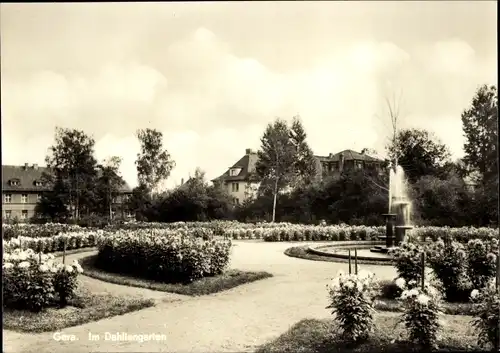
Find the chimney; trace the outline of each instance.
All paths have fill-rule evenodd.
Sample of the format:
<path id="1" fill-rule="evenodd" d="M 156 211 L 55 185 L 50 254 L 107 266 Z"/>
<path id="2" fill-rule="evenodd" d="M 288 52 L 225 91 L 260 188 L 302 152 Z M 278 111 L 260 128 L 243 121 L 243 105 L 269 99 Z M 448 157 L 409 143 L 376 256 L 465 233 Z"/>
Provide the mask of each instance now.
<path id="1" fill-rule="evenodd" d="M 339 160 L 340 160 L 339 167 L 340 171 L 342 172 L 344 168 L 344 152 L 341 152 L 339 156 L 340 157 Z"/>
<path id="2" fill-rule="evenodd" d="M 185 184 L 184 183 L 184 178 L 181 178 L 181 185 Z"/>
<path id="3" fill-rule="evenodd" d="M 245 150 L 245 154 L 248 155 L 252 153 L 252 149 L 248 148 Z"/>
<path id="4" fill-rule="evenodd" d="M 27 170 L 28 170 L 29 167 L 29 163 L 25 163 L 25 167 L 24 165 L 26 171 Z"/>
<path id="5" fill-rule="evenodd" d="M 33 164 L 33 168 L 34 170 L 38 170 L 38 164 Z"/>

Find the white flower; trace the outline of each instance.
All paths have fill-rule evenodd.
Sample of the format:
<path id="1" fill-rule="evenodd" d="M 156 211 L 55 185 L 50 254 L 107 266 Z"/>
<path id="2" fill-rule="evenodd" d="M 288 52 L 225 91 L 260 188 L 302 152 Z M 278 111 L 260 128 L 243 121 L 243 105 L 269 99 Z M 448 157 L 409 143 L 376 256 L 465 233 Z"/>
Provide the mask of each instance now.
<path id="1" fill-rule="evenodd" d="M 3 269 L 9 269 L 15 266 L 11 263 L 7 262 L 3 264 Z"/>
<path id="2" fill-rule="evenodd" d="M 46 257 L 47 255 L 47 259 L 52 260 L 55 258 L 53 254 L 47 254 Z"/>
<path id="3" fill-rule="evenodd" d="M 422 305 L 427 305 L 430 300 L 430 299 L 427 295 L 423 294 L 419 294 L 416 299 L 418 303 L 420 303 Z"/>
<path id="4" fill-rule="evenodd" d="M 6 261 L 10 260 L 11 256 L 10 254 L 6 253 L 4 253 L 3 258 L 4 261 Z"/>
<path id="5" fill-rule="evenodd" d="M 473 289 L 470 295 L 470 296 L 472 300 L 476 299 L 479 295 L 479 291 L 477 289 Z"/>
<path id="6" fill-rule="evenodd" d="M 42 272 L 46 272 L 49 271 L 49 267 L 45 264 L 43 264 L 39 266 L 39 270 Z"/>
<path id="7" fill-rule="evenodd" d="M 356 284 L 351 281 L 346 281 L 344 284 L 344 286 L 350 289 L 354 288 L 355 285 Z"/>
<path id="8" fill-rule="evenodd" d="M 68 265 L 65 267 L 65 270 L 69 273 L 73 272 L 73 267 Z"/>
<path id="9" fill-rule="evenodd" d="M 83 271 L 83 269 L 77 261 L 76 260 L 73 262 L 73 266 L 77 269 L 75 270 L 79 273 L 82 273 Z"/>
<path id="10" fill-rule="evenodd" d="M 27 254 L 25 252 L 21 252 L 18 256 L 19 260 L 24 261 L 28 258 Z"/>
<path id="11" fill-rule="evenodd" d="M 20 268 L 28 268 L 30 267 L 30 263 L 26 261 L 23 261 L 19 263 L 18 266 Z"/>
<path id="12" fill-rule="evenodd" d="M 41 257 L 41 261 L 44 262 L 48 260 L 48 256 L 46 254 L 42 254 Z"/>
<path id="13" fill-rule="evenodd" d="M 405 279 L 400 277 L 401 278 L 397 278 L 395 281 L 396 286 L 400 288 L 401 289 L 405 288 L 406 283 Z"/>
<path id="14" fill-rule="evenodd" d="M 14 253 L 15 254 L 10 255 L 10 260 L 13 261 L 19 261 L 19 259 L 18 255 Z"/>

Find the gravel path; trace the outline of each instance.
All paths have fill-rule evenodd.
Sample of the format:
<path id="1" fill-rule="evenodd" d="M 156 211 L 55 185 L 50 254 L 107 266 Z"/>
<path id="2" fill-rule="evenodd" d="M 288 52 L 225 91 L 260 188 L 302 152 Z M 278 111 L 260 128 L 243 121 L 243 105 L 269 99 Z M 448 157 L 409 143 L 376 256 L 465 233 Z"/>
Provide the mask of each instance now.
<path id="1" fill-rule="evenodd" d="M 56 341 L 53 333 L 25 334 L 4 330 L 4 352 L 114 352 L 160 352 L 253 351 L 255 347 L 278 336 L 303 318 L 325 318 L 331 315 L 327 309 L 326 283 L 341 269 L 347 272 L 348 264 L 304 260 L 286 256 L 282 252 L 294 243 L 268 243 L 236 240 L 230 267 L 242 270 L 269 271 L 274 277 L 237 287 L 221 293 L 195 298 L 111 284 L 84 277 L 83 282 L 96 292 L 108 292 L 120 295 L 139 295 L 156 299 L 158 303 L 155 307 L 66 329 L 62 333 L 73 336 L 77 341 Z M 141 342 L 122 339 L 118 341 L 106 340 L 105 332 L 135 334 L 163 334 L 163 340 L 152 340 Z M 360 267 L 374 272 L 379 279 L 390 279 L 396 276 L 395 268 L 388 266 L 364 265 Z M 82 253 L 68 256 L 69 261 L 86 256 L 92 253 Z M 98 335 L 100 340 L 89 340 L 89 334 Z"/>

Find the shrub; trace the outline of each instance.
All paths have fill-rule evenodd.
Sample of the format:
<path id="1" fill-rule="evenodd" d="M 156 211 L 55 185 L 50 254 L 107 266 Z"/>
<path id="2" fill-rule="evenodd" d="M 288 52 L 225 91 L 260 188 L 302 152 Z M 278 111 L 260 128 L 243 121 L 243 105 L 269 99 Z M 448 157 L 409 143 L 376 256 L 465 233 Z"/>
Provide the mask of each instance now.
<path id="1" fill-rule="evenodd" d="M 445 242 L 440 239 L 429 246 L 427 251 L 429 263 L 442 287 L 446 300 L 450 302 L 467 302 L 471 288 L 470 280 L 467 275 L 467 254 L 463 245 L 455 241 L 449 241 Z"/>
<path id="2" fill-rule="evenodd" d="M 440 312 L 440 296 L 438 290 L 426 284 L 423 289 L 413 286 L 407 286 L 402 278 L 398 283 L 403 291 L 400 298 L 403 304 L 404 312 L 401 318 L 400 322 L 404 322 L 410 340 L 425 349 L 431 349 L 436 348 L 438 333 L 441 326 L 439 318 Z"/>
<path id="3" fill-rule="evenodd" d="M 346 275 L 341 272 L 328 286 L 328 290 L 330 299 L 330 304 L 327 308 L 331 310 L 343 331 L 344 338 L 350 341 L 357 341 L 367 338 L 369 334 L 373 329 L 373 302 L 376 294 L 375 287 L 374 275 L 366 271 L 362 271 L 357 275 L 352 274 Z"/>
<path id="4" fill-rule="evenodd" d="M 36 312 L 40 311 L 47 307 L 52 305 L 57 297 L 61 300 L 62 296 L 70 297 L 75 292 L 77 275 L 82 272 L 81 267 L 76 262 L 71 266 L 66 266 L 53 262 L 53 255 L 37 254 L 31 249 L 24 251 L 16 249 L 11 253 L 4 253 L 3 258 L 3 265 L 4 305 L 9 308 L 24 309 Z M 67 271 L 73 271 L 74 283 L 61 282 L 57 279 L 62 268 L 67 269 L 72 268 Z"/>
<path id="5" fill-rule="evenodd" d="M 59 264 L 57 267 L 57 271 L 55 272 L 53 281 L 54 285 L 54 291 L 58 294 L 59 298 L 59 303 L 61 307 L 66 306 L 69 298 L 73 297 L 77 284 L 77 280 L 78 274 L 83 272 L 81 266 L 75 261 L 71 266 L 67 265 Z"/>
<path id="6" fill-rule="evenodd" d="M 479 239 L 473 239 L 467 243 L 468 274 L 474 288 L 482 289 L 495 274 L 496 268 L 496 253 L 497 249 L 492 246 L 492 242 L 486 243 Z"/>
<path id="7" fill-rule="evenodd" d="M 82 230 L 79 226 L 73 225 L 53 223 L 40 224 L 27 224 L 21 223 L 12 225 L 8 224 L 2 224 L 2 235 L 3 239 L 8 240 L 21 237 L 38 238 L 51 237 L 57 235 L 61 233 L 72 232 L 76 232 Z"/>
<path id="8" fill-rule="evenodd" d="M 421 255 L 424 251 L 424 248 L 418 245 L 411 243 L 402 243 L 399 247 L 391 249 L 390 254 L 393 255 L 394 263 L 399 277 L 404 279 L 408 283 L 413 281 L 417 283 L 421 281 L 422 271 L 422 264 Z"/>
<path id="9" fill-rule="evenodd" d="M 190 282 L 203 277 L 220 274 L 228 264 L 231 245 L 231 240 L 207 240 L 187 234 L 160 229 L 155 229 L 149 231 L 143 230 L 119 232 L 102 235 L 98 238 L 98 247 L 99 251 L 96 260 L 96 264 L 103 269 L 114 272 L 133 274 L 165 282 Z"/>
<path id="10" fill-rule="evenodd" d="M 49 252 L 62 251 L 66 243 L 66 250 L 76 249 L 95 246 L 96 237 L 104 232 L 98 229 L 97 231 L 84 231 L 64 233 L 49 237 L 26 237 L 22 236 L 8 240 L 8 241 L 3 240 L 3 246 L 5 251 L 11 251 L 17 248 L 26 249 L 31 249 L 36 252 L 49 253 Z"/>
<path id="11" fill-rule="evenodd" d="M 488 285 L 480 291 L 476 289 L 471 292 L 471 299 L 476 304 L 474 308 L 474 317 L 473 325 L 476 330 L 478 337 L 478 342 L 482 347 L 491 346 L 495 351 L 499 351 L 500 331 L 500 296 L 494 285 L 494 281 L 490 281 Z"/>

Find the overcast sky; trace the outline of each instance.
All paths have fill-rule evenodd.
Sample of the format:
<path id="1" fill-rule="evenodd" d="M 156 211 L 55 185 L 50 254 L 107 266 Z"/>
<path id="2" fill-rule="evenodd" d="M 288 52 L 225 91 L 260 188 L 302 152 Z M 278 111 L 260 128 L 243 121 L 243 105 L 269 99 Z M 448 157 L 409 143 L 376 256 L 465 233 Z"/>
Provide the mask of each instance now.
<path id="1" fill-rule="evenodd" d="M 163 132 L 165 145 L 177 164 L 168 184 L 174 186 L 200 166 L 210 179 L 222 173 L 244 154 L 245 148 L 258 148 L 265 125 L 276 117 L 290 119 L 298 113 L 303 120 L 311 147 L 316 154 L 325 155 L 347 149 L 373 148 L 383 152 L 390 126 L 383 98 L 403 91 L 401 108 L 402 126 L 429 129 L 447 144 L 455 157 L 461 157 L 463 141 L 460 114 L 469 104 L 478 84 L 496 84 L 497 73 L 496 2 L 480 1 L 438 2 L 344 2 L 176 3 L 1 4 L 1 67 L 2 153 L 3 164 L 43 163 L 48 147 L 53 143 L 55 126 L 82 129 L 96 140 L 96 157 L 100 160 L 113 155 L 123 157 L 122 174 L 130 185 L 137 185 L 134 162 L 139 148 L 135 133 L 138 128 L 155 128 Z"/>

